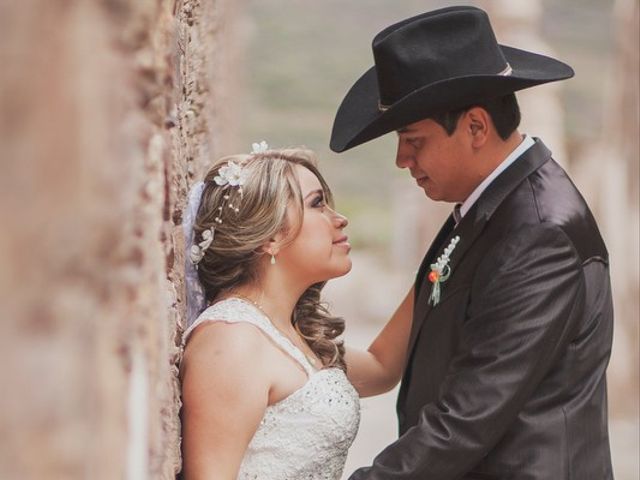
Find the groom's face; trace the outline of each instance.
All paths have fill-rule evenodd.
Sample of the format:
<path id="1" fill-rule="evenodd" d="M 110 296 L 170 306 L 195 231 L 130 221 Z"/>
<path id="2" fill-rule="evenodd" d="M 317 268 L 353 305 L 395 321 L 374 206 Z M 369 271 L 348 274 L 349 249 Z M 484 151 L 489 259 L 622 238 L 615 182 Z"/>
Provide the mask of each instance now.
<path id="1" fill-rule="evenodd" d="M 418 186 L 422 188 L 427 196 L 433 200 L 451 202 L 463 202 L 470 191 L 470 187 L 473 183 L 473 174 L 471 164 L 473 151 L 465 127 L 465 120 L 464 115 L 458 122 L 456 130 L 449 136 L 442 126 L 433 120 L 427 119 L 411 124 L 397 131 L 398 135 L 398 147 L 396 159 L 396 166 L 408 169 Z"/>

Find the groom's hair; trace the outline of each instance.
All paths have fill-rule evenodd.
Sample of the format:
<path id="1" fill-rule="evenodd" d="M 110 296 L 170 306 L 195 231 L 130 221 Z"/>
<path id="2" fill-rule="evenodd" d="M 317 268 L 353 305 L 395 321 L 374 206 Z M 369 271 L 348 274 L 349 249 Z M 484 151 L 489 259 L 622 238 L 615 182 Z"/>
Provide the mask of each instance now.
<path id="1" fill-rule="evenodd" d="M 459 120 L 463 113 L 474 107 L 480 107 L 487 111 L 499 136 L 505 140 L 513 133 L 520 124 L 521 116 L 519 106 L 514 92 L 506 95 L 482 101 L 476 102 L 462 108 L 449 111 L 429 117 L 443 127 L 450 137 L 455 131 Z"/>

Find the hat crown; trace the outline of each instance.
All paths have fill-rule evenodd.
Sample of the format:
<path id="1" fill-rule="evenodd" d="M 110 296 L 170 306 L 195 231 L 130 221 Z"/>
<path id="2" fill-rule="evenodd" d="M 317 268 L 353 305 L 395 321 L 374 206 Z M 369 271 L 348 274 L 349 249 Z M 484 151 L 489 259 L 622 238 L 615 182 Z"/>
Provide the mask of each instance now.
<path id="1" fill-rule="evenodd" d="M 498 44 L 487 15 L 483 10 L 473 7 L 451 7 L 437 10 L 413 17 L 393 25 L 380 32 L 374 39 L 372 45 L 377 74 L 380 104 L 388 106 L 422 87 L 442 81 L 473 75 L 496 75 L 508 68 L 508 64 Z"/>

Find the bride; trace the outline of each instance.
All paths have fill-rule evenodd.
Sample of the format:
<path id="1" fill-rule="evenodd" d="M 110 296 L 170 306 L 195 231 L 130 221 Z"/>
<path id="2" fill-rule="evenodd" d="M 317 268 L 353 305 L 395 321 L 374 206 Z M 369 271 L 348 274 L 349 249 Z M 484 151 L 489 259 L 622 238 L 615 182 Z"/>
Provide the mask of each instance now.
<path id="1" fill-rule="evenodd" d="M 389 391 L 399 381 L 406 351 L 414 292 L 410 293 L 366 352 L 345 347 L 339 339 L 344 330 L 344 320 L 331 315 L 319 300 L 325 281 L 347 274 L 351 268 L 350 246 L 344 231 L 348 220 L 334 210 L 330 189 L 317 169 L 313 153 L 303 149 L 269 150 L 263 141 L 251 154 L 224 157 L 211 168 L 202 182 L 192 189 L 185 223 L 190 259 L 187 274 L 188 307 L 199 314 L 183 334 L 184 355 L 180 368 L 182 385 L 183 473 L 185 480 L 214 479 L 267 479 L 272 480 L 339 479 L 359 424 L 359 398 Z"/>

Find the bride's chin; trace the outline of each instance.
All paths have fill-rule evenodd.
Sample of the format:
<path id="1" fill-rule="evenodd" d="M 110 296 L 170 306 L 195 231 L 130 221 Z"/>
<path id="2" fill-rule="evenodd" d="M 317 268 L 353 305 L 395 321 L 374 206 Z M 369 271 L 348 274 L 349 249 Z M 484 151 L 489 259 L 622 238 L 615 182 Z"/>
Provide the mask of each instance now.
<path id="1" fill-rule="evenodd" d="M 352 265 L 350 264 L 346 267 L 331 273 L 325 276 L 325 277 L 318 281 L 318 283 L 322 282 L 326 282 L 346 275 L 351 271 Z"/>
<path id="2" fill-rule="evenodd" d="M 348 259 L 348 265 L 343 275 L 345 275 L 351 271 L 352 267 L 352 263 L 351 259 Z"/>
<path id="3" fill-rule="evenodd" d="M 347 258 L 347 259 L 344 266 L 336 276 L 332 278 L 337 278 L 343 276 L 347 274 L 351 271 L 352 267 L 352 263 L 350 259 Z"/>

